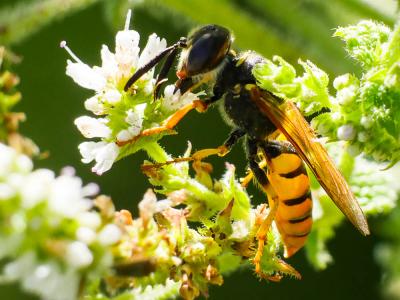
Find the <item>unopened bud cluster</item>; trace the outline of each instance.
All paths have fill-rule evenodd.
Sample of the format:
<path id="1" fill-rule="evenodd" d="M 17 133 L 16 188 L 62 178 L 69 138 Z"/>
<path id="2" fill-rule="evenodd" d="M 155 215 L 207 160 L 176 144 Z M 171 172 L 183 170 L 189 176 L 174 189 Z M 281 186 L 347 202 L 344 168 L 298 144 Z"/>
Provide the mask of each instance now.
<path id="1" fill-rule="evenodd" d="M 336 91 L 336 95 L 330 95 L 328 89 L 328 75 L 310 62 L 299 62 L 304 69 L 304 76 L 296 77 L 295 68 L 278 56 L 272 61 L 268 60 L 255 68 L 254 73 L 260 86 L 269 90 L 278 96 L 296 102 L 301 111 L 307 116 L 318 112 L 322 107 L 329 108 L 331 112 L 321 114 L 313 119 L 312 125 L 320 134 L 334 141 L 340 140 L 349 142 L 349 152 L 354 155 L 361 153 L 372 156 L 375 161 L 395 163 L 400 159 L 400 128 L 397 123 L 397 115 L 400 110 L 400 104 L 398 100 L 400 96 L 400 52 L 398 46 L 400 42 L 400 24 L 392 31 L 386 26 L 370 21 L 363 21 L 356 25 L 337 29 L 335 35 L 346 41 L 346 51 L 362 66 L 364 74 L 360 79 L 351 74 L 345 74 L 333 79 L 333 86 Z"/>

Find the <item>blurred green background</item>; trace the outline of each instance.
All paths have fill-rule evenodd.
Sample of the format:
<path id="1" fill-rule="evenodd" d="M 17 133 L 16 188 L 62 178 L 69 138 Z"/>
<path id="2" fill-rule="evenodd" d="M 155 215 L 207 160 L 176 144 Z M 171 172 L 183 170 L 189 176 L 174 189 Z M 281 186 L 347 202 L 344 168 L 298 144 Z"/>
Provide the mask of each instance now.
<path id="1" fill-rule="evenodd" d="M 28 20 L 23 13 L 11 23 L 4 27 L 6 17 L 0 13 L 0 44 L 9 45 L 14 52 L 22 57 L 22 63 L 14 66 L 14 70 L 21 78 L 20 90 L 24 97 L 17 110 L 26 112 L 28 119 L 22 126 L 22 132 L 33 139 L 43 151 L 50 151 L 50 157 L 36 162 L 36 166 L 50 168 L 57 172 L 65 165 L 74 166 L 85 182 L 98 182 L 103 193 L 111 195 L 119 209 L 125 208 L 135 212 L 138 202 L 149 185 L 139 168 L 146 156 L 142 152 L 117 163 L 112 170 L 100 177 L 90 172 L 90 166 L 81 164 L 77 146 L 83 139 L 73 124 L 75 118 L 85 113 L 83 103 L 92 93 L 77 86 L 65 73 L 67 55 L 59 46 L 60 41 L 67 40 L 69 45 L 82 60 L 91 65 L 100 63 L 100 49 L 102 44 L 107 44 L 113 49 L 115 32 L 122 26 L 127 7 L 134 7 L 132 27 L 142 35 L 141 45 L 145 44 L 147 35 L 154 32 L 166 39 L 170 45 L 198 24 L 215 23 L 228 27 L 234 32 L 236 49 L 253 49 L 269 58 L 276 54 L 282 56 L 290 62 L 295 64 L 298 58 L 309 59 L 333 76 L 346 72 L 358 73 L 358 67 L 345 55 L 340 41 L 331 37 L 334 27 L 357 23 L 360 19 L 372 18 L 393 26 L 396 1 L 386 1 L 324 0 L 196 0 L 134 1 L 118 0 L 96 1 L 68 1 L 59 1 L 61 16 L 56 13 L 53 21 L 51 14 L 39 10 L 34 20 Z M 325 271 L 315 272 L 301 252 L 289 261 L 303 276 L 303 280 L 285 279 L 280 283 L 258 281 L 251 270 L 245 269 L 225 278 L 225 284 L 221 287 L 211 287 L 209 299 L 380 299 L 382 271 L 374 261 L 374 245 L 379 242 L 379 237 L 374 232 L 375 225 L 381 220 L 371 220 L 372 235 L 365 239 L 347 223 L 337 230 L 337 236 L 328 246 L 336 262 Z M 195 149 L 220 145 L 230 130 L 223 122 L 217 109 L 213 108 L 205 114 L 190 113 L 178 126 L 179 135 L 165 138 L 160 143 L 173 155 L 181 154 L 190 139 Z M 239 176 L 244 175 L 246 163 L 242 147 L 237 147 L 225 159 L 236 164 Z M 0 286 L 0 299 L 35 299 L 20 292 L 16 286 Z M 36 2 L 50 2 L 38 0 L 0 0 L 0 10 L 16 5 L 28 7 Z M 215 177 L 221 175 L 224 159 L 210 159 L 215 167 Z M 253 203 L 262 203 L 266 197 L 252 187 Z M 78 3 L 73 12 L 68 9 L 68 3 Z M 19 35 L 14 40 L 11 34 L 14 29 Z"/>

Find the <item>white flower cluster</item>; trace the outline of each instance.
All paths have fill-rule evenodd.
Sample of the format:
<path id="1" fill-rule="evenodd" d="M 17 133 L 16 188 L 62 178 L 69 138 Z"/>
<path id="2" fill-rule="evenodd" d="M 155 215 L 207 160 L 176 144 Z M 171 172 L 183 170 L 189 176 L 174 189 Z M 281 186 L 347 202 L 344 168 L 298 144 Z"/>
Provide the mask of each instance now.
<path id="1" fill-rule="evenodd" d="M 94 91 L 95 95 L 85 101 L 85 108 L 94 114 L 102 117 L 97 118 L 86 116 L 77 117 L 75 124 L 85 138 L 101 138 L 100 142 L 83 142 L 78 146 L 84 163 L 97 162 L 91 170 L 99 175 L 109 170 L 114 162 L 122 152 L 117 144 L 133 140 L 146 128 L 144 120 L 148 121 L 147 127 L 158 126 L 159 122 L 151 120 L 152 116 L 146 116 L 145 111 L 152 99 L 152 93 L 155 87 L 154 68 L 144 75 L 134 84 L 133 91 L 125 92 L 123 89 L 130 76 L 139 68 L 145 65 L 154 57 L 167 47 L 166 39 L 161 39 L 155 34 L 150 35 L 146 45 L 140 54 L 139 42 L 140 38 L 139 33 L 129 29 L 131 13 L 129 10 L 124 30 L 120 31 L 116 34 L 116 40 L 115 53 L 111 52 L 107 46 L 103 45 L 101 52 L 102 65 L 91 67 L 81 61 L 67 46 L 65 41 L 61 42 L 61 47 L 66 49 L 75 61 L 68 60 L 66 74 L 72 78 L 78 85 Z M 196 95 L 188 92 L 181 96 L 179 92 L 173 93 L 174 85 L 166 87 L 166 94 L 162 102 L 162 108 L 169 113 L 196 99 Z M 151 114 L 153 110 L 149 109 Z"/>
<path id="2" fill-rule="evenodd" d="M 91 211 L 93 201 L 89 198 L 98 192 L 98 187 L 94 184 L 83 186 L 81 179 L 75 176 L 70 168 L 66 168 L 62 175 L 56 177 L 52 171 L 45 169 L 33 170 L 32 161 L 26 156 L 17 153 L 13 148 L 0 144 L 0 258 L 9 261 L 3 268 L 2 280 L 19 281 L 24 289 L 37 294 L 43 299 L 76 299 L 82 274 L 86 271 L 107 267 L 111 262 L 108 247 L 118 242 L 121 236 L 120 228 L 113 224 L 105 224 L 99 213 Z"/>

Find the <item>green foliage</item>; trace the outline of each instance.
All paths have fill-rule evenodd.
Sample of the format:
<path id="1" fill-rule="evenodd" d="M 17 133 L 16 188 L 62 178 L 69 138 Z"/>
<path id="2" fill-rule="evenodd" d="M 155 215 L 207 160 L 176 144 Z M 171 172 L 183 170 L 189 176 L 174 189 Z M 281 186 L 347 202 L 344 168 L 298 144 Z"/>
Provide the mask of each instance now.
<path id="1" fill-rule="evenodd" d="M 64 175 L 37 184 L 39 193 L 46 184 L 59 191 L 56 196 L 43 192 L 32 207 L 27 206 L 29 181 L 40 177 L 40 171 L 33 171 L 26 157 L 12 152 L 13 161 L 0 156 L 0 170 L 5 172 L 0 179 L 0 255 L 8 260 L 2 281 L 20 281 L 25 290 L 38 294 L 45 299 L 74 299 L 80 282 L 86 299 L 171 299 L 179 294 L 186 299 L 208 294 L 209 285 L 222 285 L 224 276 L 252 262 L 257 244 L 255 238 L 259 223 L 269 211 L 263 206 L 253 207 L 248 194 L 235 177 L 235 166 L 227 165 L 223 178 L 216 179 L 210 176 L 211 165 L 195 162 L 193 176 L 188 162 L 168 165 L 158 169 L 148 166 L 144 168 L 154 189 L 166 199 L 158 200 L 152 192 L 147 192 L 139 207 L 139 216 L 135 219 L 126 211 L 114 212 L 112 204 L 107 198 L 100 197 L 94 202 L 100 212 L 89 210 L 84 212 L 96 215 L 102 222 L 90 232 L 96 239 L 88 241 L 88 235 L 78 235 L 80 228 L 89 226 L 86 220 L 64 215 L 54 204 L 54 200 L 74 199 L 71 191 L 80 190 L 82 198 L 86 195 L 79 179 L 72 176 L 73 186 L 52 186 L 70 176 Z M 361 65 L 362 75 L 347 74 L 337 77 L 330 88 L 328 75 L 348 68 L 337 43 L 323 32 L 337 25 L 330 23 L 334 16 L 345 25 L 356 18 L 368 16 L 384 20 L 389 24 L 394 21 L 355 0 L 349 1 L 307 1 L 311 8 L 285 0 L 266 3 L 259 1 L 154 1 L 135 1 L 138 8 L 158 7 L 153 14 L 173 15 L 181 23 L 209 23 L 217 19 L 235 32 L 239 47 L 253 49 L 269 56 L 277 52 L 292 63 L 300 56 L 313 55 L 326 72 L 311 62 L 299 60 L 303 73 L 298 77 L 298 70 L 281 57 L 276 56 L 254 70 L 260 86 L 283 98 L 295 101 L 305 115 L 310 115 L 327 106 L 332 110 L 315 118 L 313 124 L 316 130 L 331 141 L 344 140 L 348 142 L 328 145 L 330 152 L 349 182 L 366 214 L 375 215 L 392 210 L 397 199 L 398 186 L 391 173 L 377 171 L 381 166 L 363 158 L 354 158 L 347 153 L 363 152 L 378 161 L 396 162 L 399 158 L 399 120 L 395 115 L 400 109 L 398 104 L 400 66 L 399 25 L 393 31 L 379 23 L 364 21 L 354 26 L 339 28 L 334 34 L 344 40 L 348 54 Z M 162 163 L 172 158 L 157 142 L 174 131 L 166 130 L 135 138 L 135 125 L 141 132 L 162 126 L 181 105 L 189 103 L 201 94 L 193 94 L 188 98 L 164 92 L 159 102 L 153 102 L 152 95 L 154 80 L 152 72 L 139 81 L 126 93 L 122 88 L 128 76 L 136 70 L 137 64 L 115 75 L 113 67 L 119 52 L 109 53 L 102 50 L 102 67 L 89 67 L 74 56 L 76 71 L 68 74 L 79 84 L 96 92 L 84 104 L 97 118 L 85 116 L 75 123 L 86 138 L 100 138 L 99 142 L 85 142 L 80 148 L 84 161 L 96 160 L 95 170 L 100 174 L 108 170 L 115 161 L 143 149 L 155 163 Z M 31 2 L 4 8 L 0 14 L 0 43 L 17 43 L 56 19 L 99 1 L 68 1 L 48 0 Z M 333 259 L 325 244 L 335 236 L 335 228 L 344 221 L 344 217 L 325 194 L 314 178 L 312 184 L 314 204 L 314 226 L 306 247 L 308 260 L 318 269 L 324 269 Z M 267 275 L 297 275 L 279 257 L 282 245 L 277 231 L 274 226 L 268 234 L 261 263 L 262 271 Z M 20 97 L 14 86 L 16 76 L 3 70 L 0 74 L 0 140 L 9 142 L 10 131 L 4 120 Z M 399 226 L 393 221 L 385 231 L 394 244 L 383 246 L 377 255 L 395 283 L 398 275 L 396 255 L 398 250 L 396 230 Z M 104 1 L 105 16 L 110 24 L 121 27 L 121 12 L 134 3 L 126 0 Z M 118 226 L 121 239 L 110 244 L 102 233 L 107 225 Z M 104 70 L 105 87 L 93 88 L 93 78 Z M 128 279 L 117 271 L 127 269 L 132 272 Z M 15 174 L 27 180 L 16 185 Z M 126 46 L 125 41 L 117 41 L 117 49 Z M 75 242 L 79 242 L 78 253 L 74 252 Z M 77 255 L 74 261 L 66 249 Z M 182 157 L 190 156 L 190 147 Z M 272 22 L 279 24 L 272 30 Z"/>
<path id="2" fill-rule="evenodd" d="M 53 21 L 73 12 L 86 7 L 99 1 L 100 0 L 45 0 L 41 1 L 31 1 L 29 4 L 27 1 L 19 2 L 15 5 L 4 8 L 0 11 L 0 44 L 12 44 L 20 42 L 23 39 L 36 32 Z"/>
<path id="3" fill-rule="evenodd" d="M 380 162 L 387 161 L 393 166 L 400 158 L 400 143 L 398 139 L 400 132 L 400 122 L 397 116 L 399 109 L 400 85 L 398 78 L 398 71 L 400 60 L 400 56 L 398 47 L 400 26 L 396 26 L 392 33 L 386 26 L 369 21 L 363 21 L 356 25 L 338 29 L 335 34 L 346 42 L 346 49 L 351 56 L 361 64 L 365 73 L 359 78 L 351 74 L 345 74 L 333 79 L 333 86 L 337 93 L 331 96 L 328 92 L 328 77 L 326 73 L 310 62 L 298 61 L 305 71 L 302 77 L 296 77 L 295 69 L 281 58 L 275 58 L 259 65 L 254 72 L 260 86 L 269 89 L 278 96 L 296 102 L 302 112 L 307 116 L 317 112 L 324 107 L 330 108 L 330 112 L 322 114 L 313 119 L 312 124 L 318 132 L 333 141 L 338 140 L 349 141 L 352 153 L 357 154 L 362 152 Z"/>

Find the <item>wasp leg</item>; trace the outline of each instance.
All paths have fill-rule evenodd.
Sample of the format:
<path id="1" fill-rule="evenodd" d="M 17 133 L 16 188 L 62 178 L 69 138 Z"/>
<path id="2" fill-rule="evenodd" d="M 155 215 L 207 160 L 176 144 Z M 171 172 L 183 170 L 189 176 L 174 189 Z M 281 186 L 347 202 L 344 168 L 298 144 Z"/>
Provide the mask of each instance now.
<path id="1" fill-rule="evenodd" d="M 230 134 L 228 138 L 224 143 L 224 144 L 216 148 L 213 148 L 200 150 L 196 152 L 192 155 L 193 160 L 195 160 L 199 161 L 209 156 L 214 155 L 224 156 L 229 153 L 233 146 L 237 143 L 239 139 L 245 135 L 245 131 L 244 131 L 240 129 L 234 129 Z"/>
<path id="2" fill-rule="evenodd" d="M 240 179 L 241 185 L 242 187 L 247 188 L 247 187 L 250 182 L 254 177 L 254 175 L 252 171 L 250 170 L 249 169 L 247 175 L 243 178 Z M 264 160 L 258 163 L 259 167 L 259 168 L 264 169 L 267 165 L 266 160 Z"/>
<path id="3" fill-rule="evenodd" d="M 187 43 L 186 38 L 181 38 L 180 40 L 173 45 L 169 47 L 168 47 L 162 51 L 145 65 L 138 69 L 127 82 L 124 87 L 124 91 L 127 92 L 134 83 L 142 76 L 150 70 L 163 59 L 166 55 L 170 55 L 175 49 L 187 47 Z"/>
<path id="4" fill-rule="evenodd" d="M 268 279 L 267 275 L 263 274 L 260 263 L 263 253 L 265 242 L 266 237 L 271 225 L 275 215 L 278 205 L 278 198 L 275 192 L 272 188 L 268 181 L 265 170 L 261 169 L 257 161 L 258 141 L 249 139 L 247 143 L 247 152 L 249 164 L 252 173 L 255 177 L 260 185 L 264 188 L 274 201 L 271 202 L 272 206 L 267 216 L 261 223 L 260 227 L 257 231 L 256 236 L 258 243 L 257 250 L 253 262 L 255 266 L 255 271 L 260 277 Z"/>
<path id="5" fill-rule="evenodd" d="M 127 144 L 133 143 L 143 136 L 149 136 L 161 133 L 165 131 L 173 131 L 174 127 L 182 120 L 184 116 L 192 110 L 195 109 L 201 112 L 205 110 L 206 106 L 201 100 L 196 100 L 186 105 L 177 111 L 167 119 L 165 120 L 163 125 L 144 130 L 138 135 L 132 139 L 125 141 L 117 141 L 116 144 L 121 147 Z"/>
<path id="6" fill-rule="evenodd" d="M 153 94 L 154 100 L 157 100 L 159 97 L 161 87 L 163 83 L 167 81 L 167 77 L 168 73 L 171 68 L 174 61 L 178 53 L 179 48 L 178 47 L 174 49 L 168 54 L 166 59 L 157 77 L 157 80 L 155 86 L 154 92 Z"/>
<path id="7" fill-rule="evenodd" d="M 150 169 L 159 168 L 163 166 L 175 163 L 191 161 L 195 162 L 194 163 L 194 167 L 195 169 L 201 165 L 201 161 L 206 157 L 214 155 L 225 156 L 237 142 L 241 137 L 245 135 L 245 132 L 240 129 L 235 129 L 237 130 L 232 131 L 230 135 L 223 145 L 216 148 L 203 149 L 195 152 L 190 157 L 176 158 L 172 160 L 164 162 L 165 163 L 147 164 L 142 166 L 142 170 L 146 172 Z"/>

